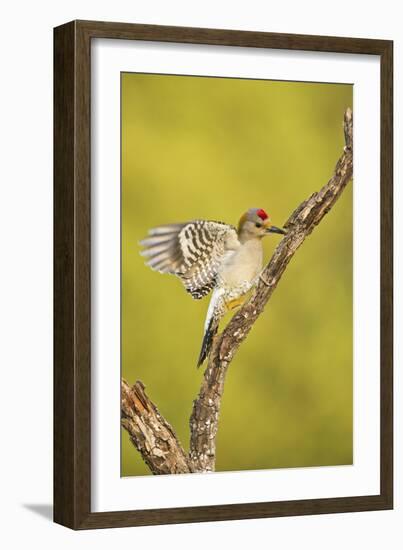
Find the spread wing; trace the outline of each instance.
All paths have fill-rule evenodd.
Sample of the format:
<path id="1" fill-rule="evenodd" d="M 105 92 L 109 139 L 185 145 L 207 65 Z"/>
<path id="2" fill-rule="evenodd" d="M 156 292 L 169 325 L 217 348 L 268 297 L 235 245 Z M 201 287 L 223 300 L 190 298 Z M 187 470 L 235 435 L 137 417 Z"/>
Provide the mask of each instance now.
<path id="1" fill-rule="evenodd" d="M 186 223 L 161 226 L 152 229 L 148 232 L 149 236 L 140 242 L 144 249 L 141 254 L 147 258 L 147 265 L 153 269 L 162 273 L 169 273 L 178 276 L 182 281 L 186 289 L 195 299 L 199 299 L 208 294 L 215 285 L 218 271 L 221 263 L 231 255 L 240 245 L 235 228 L 222 222 L 195 220 Z"/>

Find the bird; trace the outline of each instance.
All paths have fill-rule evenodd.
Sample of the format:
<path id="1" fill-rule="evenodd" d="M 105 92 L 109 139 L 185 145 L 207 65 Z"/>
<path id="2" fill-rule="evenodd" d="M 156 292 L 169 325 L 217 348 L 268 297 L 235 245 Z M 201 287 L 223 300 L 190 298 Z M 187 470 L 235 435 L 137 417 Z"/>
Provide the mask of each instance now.
<path id="1" fill-rule="evenodd" d="M 199 300 L 212 292 L 205 322 L 202 344 L 196 367 L 201 366 L 210 353 L 214 337 L 218 331 L 220 320 L 227 312 L 241 306 L 246 294 L 257 284 L 263 265 L 263 255 L 262 238 L 271 233 L 286 234 L 286 230 L 272 225 L 270 217 L 263 208 L 250 208 L 240 218 L 237 227 L 220 221 L 197 219 L 182 223 L 175 223 L 154 227 L 148 231 L 148 236 L 139 242 L 143 249 L 140 253 L 146 260 L 146 265 L 157 272 L 175 275 L 181 280 L 186 290 L 194 299 Z"/>

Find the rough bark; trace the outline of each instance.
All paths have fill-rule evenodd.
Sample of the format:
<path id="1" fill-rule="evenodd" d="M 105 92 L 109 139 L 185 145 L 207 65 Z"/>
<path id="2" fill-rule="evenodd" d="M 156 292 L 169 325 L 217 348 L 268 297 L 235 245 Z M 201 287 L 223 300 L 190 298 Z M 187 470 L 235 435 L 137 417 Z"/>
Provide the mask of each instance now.
<path id="1" fill-rule="evenodd" d="M 153 474 L 186 473 L 191 472 L 186 454 L 169 423 L 162 417 L 158 410 L 145 393 L 143 384 L 138 380 L 131 388 L 126 381 L 122 380 L 121 391 L 121 424 L 128 432 L 131 440 L 141 455 Z"/>
<path id="2" fill-rule="evenodd" d="M 276 248 L 270 261 L 262 272 L 260 280 L 252 296 L 234 316 L 222 333 L 216 336 L 198 396 L 194 402 L 190 422 L 190 449 L 188 458 L 181 447 L 179 454 L 182 458 L 182 468 L 186 462 L 187 471 L 200 472 L 209 472 L 215 470 L 216 438 L 220 409 L 226 375 L 229 366 L 239 346 L 246 337 L 257 319 L 264 309 L 291 259 L 303 242 L 331 209 L 352 177 L 353 169 L 353 118 L 351 109 L 347 109 L 344 116 L 345 147 L 342 155 L 336 165 L 333 176 L 319 192 L 314 193 L 295 210 L 284 225 L 287 230 L 287 234 Z M 135 444 L 154 473 L 167 473 L 169 472 L 155 472 L 155 465 L 148 462 L 155 462 L 152 454 L 144 455 L 143 447 L 139 447 L 128 430 Z M 132 416 L 134 424 L 138 413 L 134 412 Z M 176 448 L 181 444 L 175 438 Z M 172 434 L 172 428 L 163 420 L 164 425 L 168 425 Z M 178 473 L 175 469 L 169 473 Z M 127 425 L 123 424 L 127 430 Z"/>

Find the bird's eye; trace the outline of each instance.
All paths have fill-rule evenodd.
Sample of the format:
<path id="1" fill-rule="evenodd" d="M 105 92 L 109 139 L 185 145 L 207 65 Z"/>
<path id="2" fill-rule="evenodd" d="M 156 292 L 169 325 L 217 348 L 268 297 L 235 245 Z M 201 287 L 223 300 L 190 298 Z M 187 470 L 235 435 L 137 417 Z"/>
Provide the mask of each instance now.
<path id="1" fill-rule="evenodd" d="M 262 227 L 262 223 L 256 222 L 255 226 L 258 228 Z"/>

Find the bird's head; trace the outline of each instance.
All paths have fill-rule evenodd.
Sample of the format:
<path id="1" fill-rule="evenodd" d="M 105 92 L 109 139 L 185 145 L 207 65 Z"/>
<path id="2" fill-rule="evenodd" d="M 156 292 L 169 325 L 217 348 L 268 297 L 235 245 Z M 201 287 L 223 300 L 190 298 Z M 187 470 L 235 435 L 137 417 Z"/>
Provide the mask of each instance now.
<path id="1" fill-rule="evenodd" d="M 263 209 L 255 208 L 251 208 L 243 214 L 239 221 L 238 228 L 238 234 L 241 240 L 248 240 L 254 238 L 262 238 L 270 233 L 286 234 L 285 230 L 271 224 L 271 220 L 267 213 Z"/>

